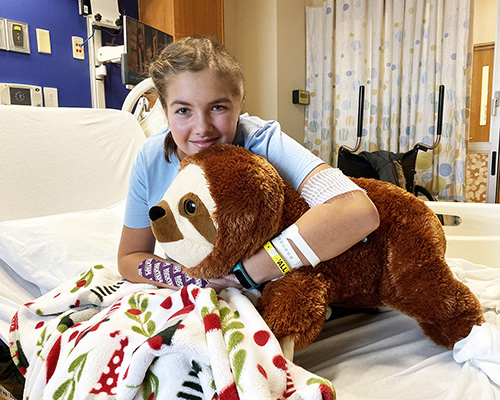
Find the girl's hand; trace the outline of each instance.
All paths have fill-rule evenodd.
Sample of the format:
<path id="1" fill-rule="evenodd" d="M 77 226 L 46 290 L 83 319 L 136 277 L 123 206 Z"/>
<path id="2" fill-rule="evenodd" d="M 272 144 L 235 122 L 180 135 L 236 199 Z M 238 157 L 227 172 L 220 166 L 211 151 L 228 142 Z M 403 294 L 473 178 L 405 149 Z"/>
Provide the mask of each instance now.
<path id="1" fill-rule="evenodd" d="M 217 292 L 218 292 L 222 289 L 230 287 L 234 287 L 239 289 L 243 289 L 241 285 L 233 273 L 224 277 L 209 280 L 209 284 L 205 287 L 209 287 L 212 288 Z"/>

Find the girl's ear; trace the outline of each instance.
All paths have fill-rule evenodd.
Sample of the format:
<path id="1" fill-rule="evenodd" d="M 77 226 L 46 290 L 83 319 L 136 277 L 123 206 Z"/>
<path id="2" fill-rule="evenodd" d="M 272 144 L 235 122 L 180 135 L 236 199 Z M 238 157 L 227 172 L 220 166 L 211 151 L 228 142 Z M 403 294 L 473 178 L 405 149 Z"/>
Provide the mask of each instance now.
<path id="1" fill-rule="evenodd" d="M 244 110 L 243 109 L 244 104 L 246 99 L 246 93 L 245 95 L 244 91 L 242 91 L 243 94 L 241 96 L 241 109 L 240 111 Z"/>

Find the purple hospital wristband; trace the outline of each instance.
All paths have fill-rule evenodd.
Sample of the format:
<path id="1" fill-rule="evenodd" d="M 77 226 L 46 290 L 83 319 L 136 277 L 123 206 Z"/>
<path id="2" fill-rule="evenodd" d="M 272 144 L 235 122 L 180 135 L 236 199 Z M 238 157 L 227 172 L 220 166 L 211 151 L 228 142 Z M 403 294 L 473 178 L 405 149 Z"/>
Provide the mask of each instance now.
<path id="1" fill-rule="evenodd" d="M 192 278 L 182 272 L 181 266 L 177 264 L 163 262 L 152 258 L 150 258 L 143 261 L 138 268 L 138 275 L 151 280 L 162 283 L 181 288 L 190 284 L 194 284 L 201 287 L 205 287 L 209 282 L 203 279 Z"/>

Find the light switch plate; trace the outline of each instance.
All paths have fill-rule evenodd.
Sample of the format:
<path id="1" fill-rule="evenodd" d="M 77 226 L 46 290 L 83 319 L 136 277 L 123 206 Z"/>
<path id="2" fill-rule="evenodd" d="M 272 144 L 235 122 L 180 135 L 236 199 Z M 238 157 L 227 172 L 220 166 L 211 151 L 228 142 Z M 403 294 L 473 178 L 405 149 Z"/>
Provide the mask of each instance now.
<path id="1" fill-rule="evenodd" d="M 7 19 L 6 21 L 7 29 L 6 28 L 7 36 L 7 48 L 9 51 L 13 51 L 25 53 L 30 54 L 30 46 L 29 39 L 28 24 L 23 22 L 16 21 Z"/>
<path id="2" fill-rule="evenodd" d="M 41 53 L 51 54 L 50 32 L 50 31 L 42 29 L 37 28 L 36 31 L 37 38 L 38 52 Z"/>
<path id="3" fill-rule="evenodd" d="M 58 92 L 57 88 L 45 87 L 43 89 L 45 107 L 58 107 Z"/>
<path id="4" fill-rule="evenodd" d="M 7 50 L 7 45 L 6 26 L 6 19 L 4 18 L 0 18 L 0 50 Z"/>

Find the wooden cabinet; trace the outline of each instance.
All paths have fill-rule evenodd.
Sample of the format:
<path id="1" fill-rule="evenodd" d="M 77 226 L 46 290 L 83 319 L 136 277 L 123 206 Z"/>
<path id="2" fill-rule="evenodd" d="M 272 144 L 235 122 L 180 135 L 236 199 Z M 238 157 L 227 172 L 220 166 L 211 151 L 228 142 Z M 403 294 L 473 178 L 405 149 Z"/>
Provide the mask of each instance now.
<path id="1" fill-rule="evenodd" d="M 223 0 L 138 0 L 139 12 L 139 19 L 140 21 L 166 32 L 174 36 L 174 40 L 184 37 L 196 34 L 210 34 L 215 36 L 223 42 L 224 38 L 223 4 Z"/>

